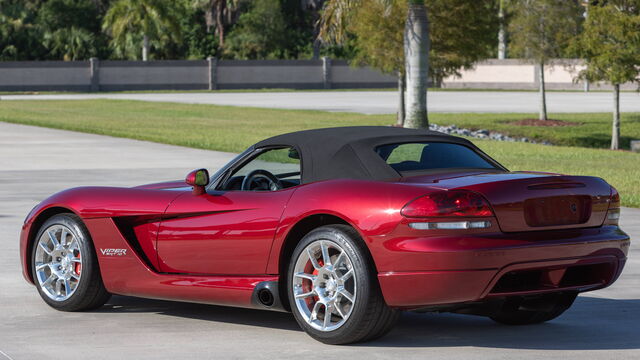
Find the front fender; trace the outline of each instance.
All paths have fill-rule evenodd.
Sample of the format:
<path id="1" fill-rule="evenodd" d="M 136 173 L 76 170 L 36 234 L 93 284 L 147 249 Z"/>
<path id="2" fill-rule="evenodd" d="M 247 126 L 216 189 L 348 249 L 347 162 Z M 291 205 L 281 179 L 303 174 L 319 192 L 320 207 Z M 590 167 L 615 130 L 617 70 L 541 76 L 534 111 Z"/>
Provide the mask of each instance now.
<path id="1" fill-rule="evenodd" d="M 23 275 L 28 282 L 33 283 L 30 268 L 32 242 L 42 223 L 52 216 L 60 213 L 69 212 L 74 213 L 83 219 L 124 217 L 135 216 L 161 216 L 171 202 L 184 191 L 178 191 L 134 188 L 102 187 L 81 187 L 65 190 L 55 194 L 44 200 L 31 210 L 23 224 L 20 236 L 20 255 Z"/>

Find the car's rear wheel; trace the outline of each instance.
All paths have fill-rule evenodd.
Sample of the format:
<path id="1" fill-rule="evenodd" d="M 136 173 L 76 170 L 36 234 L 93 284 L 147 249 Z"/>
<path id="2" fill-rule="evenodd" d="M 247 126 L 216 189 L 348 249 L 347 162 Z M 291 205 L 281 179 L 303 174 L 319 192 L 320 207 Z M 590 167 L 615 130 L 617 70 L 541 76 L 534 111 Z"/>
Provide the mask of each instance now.
<path id="1" fill-rule="evenodd" d="M 36 236 L 32 252 L 32 272 L 35 284 L 43 300 L 53 308 L 64 311 L 78 311 L 92 309 L 102 306 L 110 297 L 102 281 L 95 251 L 89 233 L 81 219 L 77 215 L 70 213 L 65 213 L 53 216 L 44 222 Z"/>
<path id="2" fill-rule="evenodd" d="M 524 299 L 519 297 L 507 298 L 501 308 L 490 315 L 491 319 L 499 323 L 510 325 L 524 325 L 535 324 L 545 322 L 556 318 L 570 308 L 577 296 L 577 292 L 570 292 L 568 293 L 557 293 L 544 295 L 533 299 Z"/>
<path id="3" fill-rule="evenodd" d="M 292 311 L 299 325 L 312 337 L 327 344 L 344 344 L 370 340 L 384 335 L 393 327 L 399 315 L 399 311 L 389 308 L 384 301 L 376 277 L 370 256 L 353 228 L 343 225 L 332 225 L 321 227 L 312 231 L 304 237 L 293 252 L 288 273 L 288 296 Z"/>

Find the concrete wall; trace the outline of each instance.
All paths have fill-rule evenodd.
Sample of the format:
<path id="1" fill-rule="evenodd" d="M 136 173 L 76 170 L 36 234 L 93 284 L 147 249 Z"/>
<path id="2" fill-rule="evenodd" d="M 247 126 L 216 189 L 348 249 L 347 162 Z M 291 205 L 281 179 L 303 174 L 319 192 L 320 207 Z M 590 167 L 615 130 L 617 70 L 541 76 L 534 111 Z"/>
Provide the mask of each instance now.
<path id="1" fill-rule="evenodd" d="M 217 65 L 217 75 L 216 88 L 221 89 L 269 88 L 304 88 L 308 89 L 313 88 L 323 88 L 323 65 L 321 60 L 257 60 L 253 61 L 233 60 L 220 60 Z"/>
<path id="2" fill-rule="evenodd" d="M 357 68 L 349 66 L 345 61 L 301 60 L 258 60 L 254 61 L 228 60 L 217 61 L 213 59 L 189 61 L 184 60 L 144 61 L 99 61 L 95 59 L 91 61 L 64 62 L 60 61 L 26 62 L 0 62 L 0 91 L 108 91 L 240 89 L 279 88 L 308 89 L 335 88 L 379 88 L 396 86 L 396 78 L 369 68 Z"/>
<path id="3" fill-rule="evenodd" d="M 0 62 L 0 91 L 104 91 L 230 89 L 285 88 L 302 89 L 343 88 L 395 88 L 398 80 L 393 76 L 381 73 L 370 68 L 356 68 L 341 60 L 219 60 L 212 59 L 187 61 L 183 60 L 143 61 L 100 61 L 94 59 L 87 61 Z M 516 59 L 490 60 L 480 62 L 471 69 L 461 71 L 461 76 L 445 78 L 440 86 L 446 88 L 534 89 L 538 88 L 538 66 Z M 585 84 L 572 82 L 583 66 L 580 60 L 562 60 L 546 67 L 545 72 L 547 89 L 584 90 Z M 607 84 L 589 84 L 591 89 L 611 89 Z M 624 84 L 622 89 L 636 89 L 636 84 Z"/>
<path id="4" fill-rule="evenodd" d="M 89 61 L 78 61 L 74 62 L 56 61 L 45 61 L 41 62 L 0 62 L 0 91 L 90 91 L 90 65 Z"/>
<path id="5" fill-rule="evenodd" d="M 539 66 L 519 59 L 508 59 L 502 60 L 492 59 L 477 63 L 472 69 L 460 71 L 460 76 L 453 76 L 443 79 L 442 88 L 474 88 L 520 90 L 539 89 Z M 545 66 L 545 84 L 547 89 L 564 90 L 584 90 L 586 85 L 589 89 L 596 89 L 607 90 L 612 89 L 610 85 L 601 83 L 585 85 L 584 81 L 574 82 L 579 72 L 585 68 L 582 60 L 572 59 L 554 60 L 551 64 Z M 623 89 L 636 89 L 637 85 L 631 83 L 620 86 Z"/>
<path id="6" fill-rule="evenodd" d="M 101 61 L 98 66 L 99 90 L 106 91 L 133 90 L 153 90 L 172 89 L 177 90 L 206 89 L 208 85 L 208 65 L 206 60 L 193 61 L 171 60 L 164 61 Z"/>

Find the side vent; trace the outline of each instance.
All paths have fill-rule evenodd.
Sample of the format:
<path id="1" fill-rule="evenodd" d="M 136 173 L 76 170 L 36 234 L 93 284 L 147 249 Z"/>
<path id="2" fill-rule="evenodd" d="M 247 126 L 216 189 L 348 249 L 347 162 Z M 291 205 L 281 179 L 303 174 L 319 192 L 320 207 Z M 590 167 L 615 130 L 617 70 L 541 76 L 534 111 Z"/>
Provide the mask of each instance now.
<path id="1" fill-rule="evenodd" d="M 158 263 L 156 249 L 156 243 L 158 227 L 161 219 L 156 216 L 133 216 L 129 217 L 124 217 L 112 218 L 116 226 L 128 244 L 139 258 L 153 271 L 158 271 Z"/>

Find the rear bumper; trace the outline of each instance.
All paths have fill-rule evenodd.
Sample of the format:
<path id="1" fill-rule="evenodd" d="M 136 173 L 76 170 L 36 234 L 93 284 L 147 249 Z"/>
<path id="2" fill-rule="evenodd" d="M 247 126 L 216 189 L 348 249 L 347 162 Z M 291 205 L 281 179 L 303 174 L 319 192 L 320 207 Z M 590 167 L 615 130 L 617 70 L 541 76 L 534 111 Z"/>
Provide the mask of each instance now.
<path id="1" fill-rule="evenodd" d="M 629 245 L 629 237 L 617 227 L 607 226 L 599 228 L 516 234 L 482 234 L 461 238 L 403 238 L 401 247 L 397 240 L 388 240 L 383 246 L 386 252 L 386 269 L 379 268 L 378 278 L 385 300 L 389 306 L 408 309 L 432 306 L 482 301 L 489 298 L 519 295 L 531 295 L 561 291 L 589 291 L 609 286 L 618 278 L 624 266 Z M 406 261 L 398 263 L 393 259 L 398 256 Z M 374 257 L 382 255 L 380 247 Z"/>

